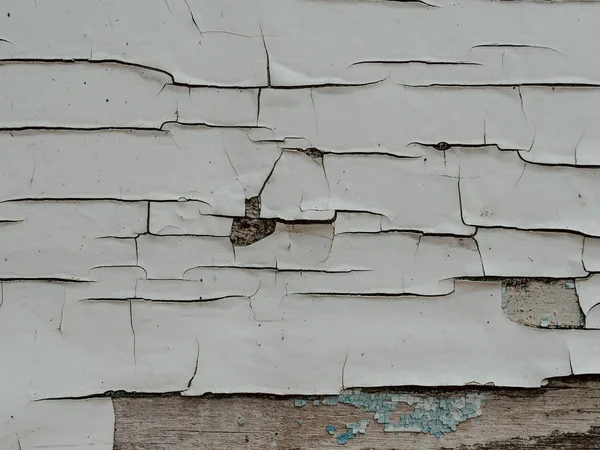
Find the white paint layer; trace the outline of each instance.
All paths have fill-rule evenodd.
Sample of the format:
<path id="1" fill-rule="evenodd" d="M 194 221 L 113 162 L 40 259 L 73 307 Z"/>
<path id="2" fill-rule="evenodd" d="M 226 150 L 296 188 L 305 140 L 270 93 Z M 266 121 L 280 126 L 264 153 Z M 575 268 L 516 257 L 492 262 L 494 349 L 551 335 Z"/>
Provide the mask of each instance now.
<path id="1" fill-rule="evenodd" d="M 534 387 L 547 377 L 600 372 L 600 282 L 600 152 L 600 74 L 597 32 L 600 8 L 597 2 L 393 1 L 283 0 L 87 0 L 54 2 L 5 0 L 0 18 L 0 401 L 0 449 L 112 448 L 114 416 L 109 399 L 92 397 L 111 391 L 184 394 L 255 392 L 279 394 L 334 393 L 349 386 L 485 384 Z M 587 330 L 540 329 L 511 322 L 503 315 L 500 278 L 574 278 Z"/>

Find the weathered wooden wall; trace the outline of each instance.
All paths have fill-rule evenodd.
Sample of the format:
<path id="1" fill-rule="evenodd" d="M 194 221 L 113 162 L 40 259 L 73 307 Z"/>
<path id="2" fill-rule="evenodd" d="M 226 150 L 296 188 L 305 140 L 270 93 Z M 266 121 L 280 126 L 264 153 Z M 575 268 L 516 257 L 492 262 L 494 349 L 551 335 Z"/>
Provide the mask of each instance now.
<path id="1" fill-rule="evenodd" d="M 324 448 L 334 446 L 345 423 L 369 418 L 353 406 L 293 406 L 293 396 L 331 396 L 347 389 L 413 386 L 404 397 L 387 392 L 349 397 L 350 402 L 407 400 L 416 410 L 369 425 L 366 435 L 339 438 L 350 448 L 528 446 L 517 438 L 531 436 L 531 445 L 589 445 L 595 437 L 596 382 L 543 388 L 551 378 L 600 374 L 600 57 L 600 3 L 584 1 L 399 0 L 4 0 L 0 10 L 0 450 L 75 449 L 151 448 L 264 446 Z M 332 437 L 323 430 L 329 423 L 337 428 Z"/>

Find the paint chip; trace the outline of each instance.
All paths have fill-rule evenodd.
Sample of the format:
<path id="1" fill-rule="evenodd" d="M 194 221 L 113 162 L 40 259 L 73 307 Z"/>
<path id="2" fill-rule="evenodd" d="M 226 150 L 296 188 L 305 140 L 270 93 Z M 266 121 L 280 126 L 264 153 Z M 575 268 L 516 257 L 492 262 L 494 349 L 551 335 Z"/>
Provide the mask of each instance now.
<path id="1" fill-rule="evenodd" d="M 294 399 L 294 406 L 297 407 L 304 407 L 307 403 L 308 402 L 304 399 Z"/>
<path id="2" fill-rule="evenodd" d="M 354 438 L 354 434 L 352 430 L 350 430 L 345 433 L 338 435 L 336 438 L 339 445 L 345 445 L 349 440 Z"/>

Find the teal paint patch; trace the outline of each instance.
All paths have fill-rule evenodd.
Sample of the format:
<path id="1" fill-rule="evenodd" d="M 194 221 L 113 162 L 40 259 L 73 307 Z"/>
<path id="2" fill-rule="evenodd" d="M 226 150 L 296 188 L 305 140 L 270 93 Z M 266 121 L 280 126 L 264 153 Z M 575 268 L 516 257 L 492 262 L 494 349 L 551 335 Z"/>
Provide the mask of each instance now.
<path id="1" fill-rule="evenodd" d="M 540 321 L 540 327 L 544 328 L 548 328 L 550 325 L 550 321 L 547 315 L 542 315 Z"/>
<path id="2" fill-rule="evenodd" d="M 466 397 L 445 399 L 427 398 L 419 399 L 415 405 L 413 413 L 401 415 L 399 422 L 392 422 L 384 424 L 384 432 L 421 432 L 431 434 L 439 438 L 444 433 L 456 431 L 457 425 L 469 419 L 477 417 L 481 415 L 481 410 L 482 402 L 481 398 L 470 398 L 468 394 Z"/>
<path id="3" fill-rule="evenodd" d="M 294 406 L 297 407 L 304 407 L 307 403 L 308 402 L 304 399 L 294 399 Z"/>
<path id="4" fill-rule="evenodd" d="M 345 445 L 349 440 L 354 438 L 354 434 L 352 430 L 349 430 L 348 432 L 338 435 L 336 438 L 339 445 Z"/>
<path id="5" fill-rule="evenodd" d="M 243 426 L 245 423 L 245 419 L 243 417 L 239 417 L 237 422 L 239 426 Z"/>
<path id="6" fill-rule="evenodd" d="M 333 396 L 331 397 L 326 397 L 323 399 L 322 400 L 322 404 L 326 406 L 336 406 L 338 403 L 338 396 Z"/>
<path id="7" fill-rule="evenodd" d="M 424 397 L 419 397 L 408 394 L 366 393 L 357 390 L 343 393 L 337 396 L 329 396 L 321 399 L 321 404 L 327 406 L 334 406 L 340 403 L 358 408 L 372 415 L 377 424 L 383 425 L 384 431 L 396 434 L 404 432 L 414 432 L 431 434 L 439 438 L 442 434 L 456 431 L 458 424 L 482 415 L 483 396 L 479 394 L 468 394 L 464 396 L 448 398 Z M 360 434 L 365 434 L 370 419 L 361 419 L 356 422 L 344 424 L 349 431 L 336 435 L 338 444 L 343 445 Z M 398 421 L 392 423 L 391 416 L 401 402 L 414 408 L 412 412 L 407 414 L 401 414 Z M 334 435 L 337 428 L 328 424 L 325 428 L 330 435 Z M 301 399 L 294 399 L 295 406 L 304 406 L 296 402 Z"/>
<path id="8" fill-rule="evenodd" d="M 574 280 L 566 280 L 565 283 L 565 288 L 568 289 L 576 289 Z"/>
<path id="9" fill-rule="evenodd" d="M 297 422 L 300 427 L 303 423 L 303 422 L 304 421 L 300 420 Z"/>
<path id="10" fill-rule="evenodd" d="M 319 406 L 320 402 L 319 404 L 319 400 L 314 400 L 313 402 L 313 406 Z"/>

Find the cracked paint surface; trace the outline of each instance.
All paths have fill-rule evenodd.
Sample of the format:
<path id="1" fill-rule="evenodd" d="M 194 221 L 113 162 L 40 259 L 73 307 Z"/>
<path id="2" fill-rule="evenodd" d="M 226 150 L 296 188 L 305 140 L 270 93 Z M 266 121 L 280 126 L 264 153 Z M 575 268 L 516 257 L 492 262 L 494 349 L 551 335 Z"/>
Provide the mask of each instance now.
<path id="1" fill-rule="evenodd" d="M 326 395 L 319 403 L 380 404 L 370 393 L 336 398 L 342 388 L 402 385 L 463 385 L 472 383 L 535 387 L 549 377 L 600 372 L 600 245 L 599 71 L 595 30 L 600 12 L 596 2 L 391 1 L 281 0 L 130 0 L 30 2 L 7 0 L 0 15 L 0 391 L 0 448 L 16 449 L 79 447 L 112 448 L 112 410 L 104 392 L 204 394 L 208 392 Z M 419 431 L 439 436 L 480 413 L 480 399 L 411 399 L 415 412 L 384 424 L 388 431 Z M 512 317 L 525 297 L 555 288 L 563 294 L 531 309 L 531 321 Z M 327 429 L 337 440 L 357 439 L 369 423 L 349 422 L 344 429 Z M 530 280 L 512 301 L 506 297 L 506 285 Z"/>

